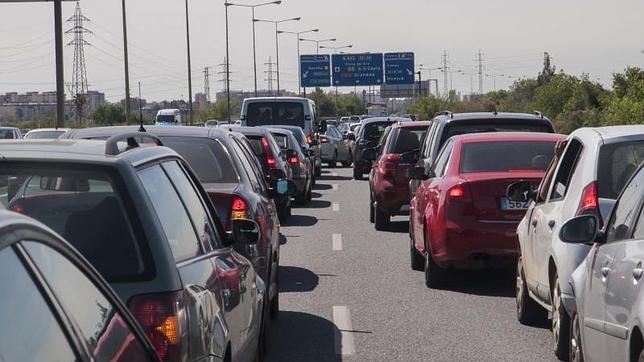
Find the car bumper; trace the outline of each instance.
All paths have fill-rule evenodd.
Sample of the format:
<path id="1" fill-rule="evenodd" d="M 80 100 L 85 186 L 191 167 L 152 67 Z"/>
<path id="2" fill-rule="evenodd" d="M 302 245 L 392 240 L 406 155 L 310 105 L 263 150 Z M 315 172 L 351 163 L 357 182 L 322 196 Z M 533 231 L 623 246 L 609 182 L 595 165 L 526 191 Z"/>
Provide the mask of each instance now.
<path id="1" fill-rule="evenodd" d="M 512 265 L 518 254 L 516 232 L 516 223 L 511 223 L 478 220 L 467 224 L 457 224 L 447 220 L 446 234 L 441 244 L 437 245 L 432 244 L 434 260 L 439 264 L 470 267 L 507 266 Z"/>
<path id="2" fill-rule="evenodd" d="M 397 215 L 409 215 L 409 191 L 408 187 L 395 187 L 390 189 L 380 191 L 376 190 L 376 197 L 377 204 L 380 210 L 384 211 L 384 213 L 392 216 Z"/>

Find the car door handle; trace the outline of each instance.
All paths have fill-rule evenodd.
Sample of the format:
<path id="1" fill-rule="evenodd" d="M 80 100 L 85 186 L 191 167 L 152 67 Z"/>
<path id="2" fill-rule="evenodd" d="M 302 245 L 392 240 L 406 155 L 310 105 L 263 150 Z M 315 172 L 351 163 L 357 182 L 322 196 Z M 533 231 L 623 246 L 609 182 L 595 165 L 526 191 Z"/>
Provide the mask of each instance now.
<path id="1" fill-rule="evenodd" d="M 640 280 L 644 275 L 644 270 L 642 267 L 642 262 L 640 262 L 634 270 L 633 268 L 633 276 L 635 280 Z"/>
<path id="2" fill-rule="evenodd" d="M 556 224 L 554 220 L 550 220 L 548 223 L 549 228 L 552 229 L 554 228 L 555 224 Z"/>
<path id="3" fill-rule="evenodd" d="M 539 222 L 535 219 L 536 220 L 533 220 L 531 224 L 532 224 L 533 227 L 536 227 L 538 223 Z"/>
<path id="4" fill-rule="evenodd" d="M 608 267 L 602 267 L 601 269 L 601 273 L 604 278 L 606 278 L 610 272 L 612 270 Z"/>

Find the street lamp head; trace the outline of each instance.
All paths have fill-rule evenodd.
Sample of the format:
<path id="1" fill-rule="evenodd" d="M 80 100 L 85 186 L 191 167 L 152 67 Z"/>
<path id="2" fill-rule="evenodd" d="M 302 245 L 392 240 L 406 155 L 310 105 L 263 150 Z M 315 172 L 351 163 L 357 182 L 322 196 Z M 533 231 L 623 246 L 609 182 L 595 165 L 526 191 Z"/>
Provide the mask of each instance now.
<path id="1" fill-rule="evenodd" d="M 296 17 L 289 20 L 300 21 L 301 19 L 301 17 Z"/>
<path id="2" fill-rule="evenodd" d="M 312 32 L 319 32 L 319 29 L 314 29 L 312 30 L 310 31 Z M 644 49 L 642 52 L 644 53 Z"/>
<path id="3" fill-rule="evenodd" d="M 282 2 L 281 0 L 277 1 L 273 1 L 272 4 L 280 5 Z"/>
<path id="4" fill-rule="evenodd" d="M 345 47 L 347 48 L 353 48 L 353 45 L 349 45 L 347 46 Z"/>

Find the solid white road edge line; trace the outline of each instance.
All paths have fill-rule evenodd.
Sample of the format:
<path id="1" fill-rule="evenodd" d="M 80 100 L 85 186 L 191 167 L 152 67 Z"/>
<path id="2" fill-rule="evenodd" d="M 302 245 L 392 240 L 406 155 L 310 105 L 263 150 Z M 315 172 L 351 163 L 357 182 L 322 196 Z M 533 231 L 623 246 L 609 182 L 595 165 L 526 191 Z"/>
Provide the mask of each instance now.
<path id="1" fill-rule="evenodd" d="M 332 242 L 333 251 L 339 251 L 343 250 L 342 242 L 342 238 L 341 234 L 333 234 L 332 241 Z"/>
<path id="2" fill-rule="evenodd" d="M 339 355 L 351 355 L 355 354 L 355 348 L 352 330 L 353 330 L 350 311 L 346 306 L 333 306 L 333 320 L 336 327 L 338 329 L 335 334 L 335 352 Z"/>

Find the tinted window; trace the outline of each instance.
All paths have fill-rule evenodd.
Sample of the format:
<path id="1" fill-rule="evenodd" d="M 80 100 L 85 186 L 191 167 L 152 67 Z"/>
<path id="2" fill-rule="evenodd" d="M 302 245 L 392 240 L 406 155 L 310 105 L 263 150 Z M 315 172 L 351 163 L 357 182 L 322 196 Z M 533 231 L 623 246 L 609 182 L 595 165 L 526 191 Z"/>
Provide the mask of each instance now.
<path id="1" fill-rule="evenodd" d="M 553 133 L 553 128 L 542 125 L 536 125 L 533 123 L 522 123 L 519 121 L 514 121 L 514 123 L 503 123 L 499 124 L 498 121 L 492 119 L 486 122 L 484 121 L 479 121 L 474 124 L 447 124 L 443 131 L 439 148 L 447 140 L 452 137 L 457 135 L 475 133 L 500 132 L 536 132 Z"/>
<path id="2" fill-rule="evenodd" d="M 221 241 L 218 236 L 214 227 L 211 223 L 208 212 L 198 193 L 194 188 L 192 183 L 179 164 L 176 161 L 163 163 L 163 167 L 177 190 L 185 205 L 193 222 L 199 238 L 205 245 L 211 245 L 215 248 L 221 247 Z"/>
<path id="3" fill-rule="evenodd" d="M 287 125 L 296 126 L 304 128 L 304 107 L 302 103 L 296 102 L 250 102 L 247 107 L 246 124 L 248 126 L 281 125 Z"/>
<path id="4" fill-rule="evenodd" d="M 7 191 L 0 196 L 0 201 L 8 208 L 39 220 L 63 236 L 75 246 L 98 270 L 108 280 L 122 279 L 142 274 L 144 270 L 140 249 L 133 232 L 130 215 L 126 212 L 119 189 L 114 180 L 107 172 L 97 171 L 71 171 L 72 165 L 57 164 L 49 166 L 34 167 L 26 165 L 22 167 L 7 166 L 0 171 L 0 180 L 5 180 L 9 185 Z"/>
<path id="5" fill-rule="evenodd" d="M 644 161 L 644 141 L 632 142 L 603 145 L 600 150 L 598 170 L 602 170 L 598 174 L 598 187 L 599 197 L 604 198 L 616 199 L 619 194 L 632 175 Z"/>
<path id="6" fill-rule="evenodd" d="M 14 131 L 10 129 L 0 129 L 0 139 L 14 139 L 15 137 Z"/>
<path id="7" fill-rule="evenodd" d="M 171 148 L 184 157 L 202 183 L 238 183 L 238 176 L 228 155 L 221 144 L 217 141 L 208 139 L 171 137 L 162 137 L 164 145 Z"/>
<path id="8" fill-rule="evenodd" d="M 464 173 L 475 172 L 507 172 L 515 170 L 528 170 L 545 171 L 554 155 L 554 148 L 555 142 L 483 142 L 479 143 L 470 143 L 464 144 L 461 152 L 460 172 Z M 503 154 L 503 158 L 498 156 Z"/>
<path id="9" fill-rule="evenodd" d="M 6 248 L 0 251 L 0 275 L 5 276 L 0 279 L 0 307 L 0 360 L 5 361 L 72 361 L 76 359 L 68 341 L 53 313 L 28 273 L 12 249 Z"/>
<path id="10" fill-rule="evenodd" d="M 553 200 L 561 199 L 565 196 L 580 155 L 582 150 L 582 144 L 576 140 L 571 140 L 562 158 L 556 175 L 554 180 L 551 198 Z"/>
<path id="11" fill-rule="evenodd" d="M 635 219 L 639 214 L 639 209 L 638 207 L 641 203 L 643 194 L 644 178 L 644 172 L 640 172 L 626 188 L 620 198 L 617 204 L 607 231 L 607 241 L 615 241 L 629 239 L 633 230 Z"/>
<path id="12" fill-rule="evenodd" d="M 450 158 L 451 153 L 453 146 L 453 142 L 448 142 L 440 153 L 434 166 L 434 172 L 436 177 L 442 177 L 445 173 L 446 168 Z"/>
<path id="13" fill-rule="evenodd" d="M 400 128 L 390 136 L 390 140 L 387 145 L 387 149 L 385 153 L 393 153 L 400 154 L 420 149 L 422 140 L 427 132 L 427 128 L 419 129 L 414 129 Z"/>
<path id="14" fill-rule="evenodd" d="M 259 136 L 255 137 L 251 136 L 247 136 L 248 141 L 254 153 L 258 158 L 263 159 L 266 157 L 266 151 L 262 141 L 263 137 Z"/>
<path id="15" fill-rule="evenodd" d="M 80 329 L 87 347 L 95 360 L 125 361 L 145 359 L 145 349 L 132 332 L 129 327 L 103 293 L 74 265 L 65 257 L 48 246 L 34 242 L 22 242 L 24 246 L 61 304 Z"/>
<path id="16" fill-rule="evenodd" d="M 274 138 L 281 149 L 288 149 L 289 147 L 288 137 L 286 135 L 280 134 L 272 133 Z"/>
<path id="17" fill-rule="evenodd" d="M 163 228 L 173 254 L 176 261 L 182 261 L 190 258 L 199 255 L 201 250 L 189 217 L 176 191 L 161 167 L 157 165 L 143 170 L 139 172 L 139 177 L 152 203 L 161 224 Z"/>
<path id="18" fill-rule="evenodd" d="M 386 128 L 390 126 L 393 122 L 372 122 L 374 123 L 369 123 L 365 125 L 361 128 L 361 138 L 374 141 L 379 140 L 385 131 Z"/>
<path id="19" fill-rule="evenodd" d="M 27 139 L 56 139 L 66 131 L 38 131 L 36 132 L 32 132 L 28 133 L 25 137 Z"/>
<path id="20" fill-rule="evenodd" d="M 248 177 L 252 187 L 256 190 L 260 190 L 260 181 L 256 174 L 253 170 L 251 163 L 252 162 L 247 156 L 240 145 L 237 140 L 233 140 L 232 144 L 234 149 L 238 156 Z"/>

